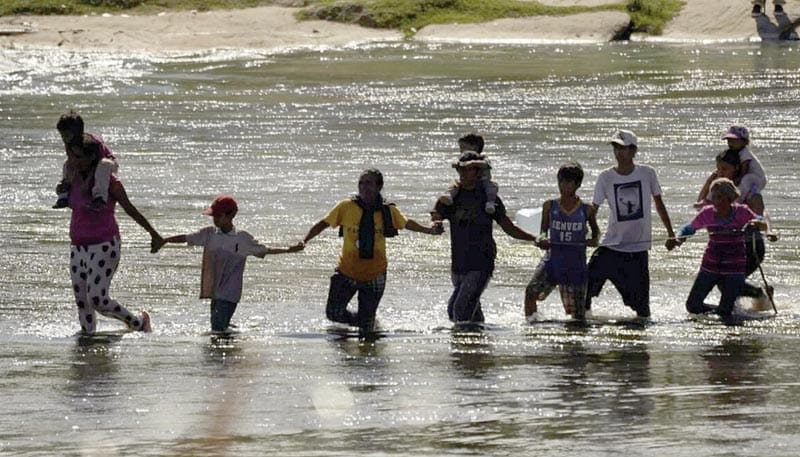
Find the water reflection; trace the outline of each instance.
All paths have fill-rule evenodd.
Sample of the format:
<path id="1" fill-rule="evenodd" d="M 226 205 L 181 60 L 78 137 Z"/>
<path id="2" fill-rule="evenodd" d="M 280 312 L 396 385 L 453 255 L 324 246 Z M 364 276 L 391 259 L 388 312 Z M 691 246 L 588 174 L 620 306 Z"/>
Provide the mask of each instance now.
<path id="1" fill-rule="evenodd" d="M 108 412 L 116 410 L 116 406 L 108 401 L 119 395 L 119 374 L 120 368 L 119 364 L 117 343 L 122 339 L 124 333 L 116 334 L 99 334 L 91 336 L 81 336 L 77 338 L 72 350 L 67 380 L 66 395 L 70 403 L 77 412 Z"/>
<path id="2" fill-rule="evenodd" d="M 241 371 L 246 368 L 246 357 L 243 353 L 242 344 L 234 335 L 221 335 L 211 334 L 201 347 L 202 355 L 205 361 L 204 368 L 212 370 L 211 375 L 204 379 L 205 387 L 205 398 L 199 399 L 199 404 L 206 406 L 194 416 L 196 420 L 187 430 L 191 437 L 179 442 L 177 447 L 180 455 L 211 455 L 215 456 L 236 455 L 233 448 L 238 442 L 238 432 L 240 419 L 247 414 L 247 404 L 254 395 L 249 376 Z"/>
<path id="3" fill-rule="evenodd" d="M 493 368 L 497 366 L 497 360 L 493 353 L 491 343 L 489 336 L 482 333 L 475 332 L 473 333 L 453 333 L 451 337 L 450 348 L 450 355 L 451 365 L 461 374 L 469 378 L 481 379 L 487 375 Z"/>
<path id="4" fill-rule="evenodd" d="M 353 383 L 350 387 L 351 392 L 374 392 L 385 388 L 390 385 L 390 377 L 387 372 L 389 361 L 383 356 L 388 344 L 383 340 L 366 341 L 351 337 L 331 340 L 331 344 L 335 349 L 340 360 L 340 364 L 344 369 L 344 375 Z"/>
<path id="5" fill-rule="evenodd" d="M 560 368 L 560 378 L 554 381 L 558 394 L 552 406 L 562 414 L 567 411 L 565 415 L 578 428 L 588 426 L 593 430 L 602 433 L 609 424 L 637 426 L 653 412 L 654 406 L 653 398 L 642 391 L 651 387 L 650 356 L 645 345 L 632 345 L 601 352 L 587 349 L 581 341 L 574 341 L 562 345 L 549 358 L 551 363 Z"/>
<path id="6" fill-rule="evenodd" d="M 242 350 L 240 345 L 235 336 L 231 335 L 211 335 L 207 343 L 204 348 L 203 353 L 209 366 L 229 366 L 236 363 L 242 359 L 241 354 Z"/>
<path id="7" fill-rule="evenodd" d="M 712 386 L 716 386 L 714 394 L 709 397 L 711 402 L 724 409 L 735 408 L 738 413 L 743 405 L 763 405 L 768 398 L 768 390 L 764 387 L 765 379 L 763 355 L 763 345 L 758 339 L 743 339 L 738 337 L 725 340 L 720 344 L 709 349 L 700 355 L 707 365 L 708 383 Z"/>

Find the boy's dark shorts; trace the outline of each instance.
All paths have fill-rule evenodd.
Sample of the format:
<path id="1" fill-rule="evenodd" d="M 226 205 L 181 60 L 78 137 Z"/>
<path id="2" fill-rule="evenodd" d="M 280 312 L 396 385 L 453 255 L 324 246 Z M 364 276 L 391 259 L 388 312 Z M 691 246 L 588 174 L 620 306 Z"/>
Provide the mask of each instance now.
<path id="1" fill-rule="evenodd" d="M 604 247 L 600 247 L 594 251 L 589 261 L 588 270 L 587 311 L 591 306 L 591 297 L 598 296 L 606 280 L 610 280 L 620 294 L 625 305 L 635 310 L 639 317 L 650 317 L 649 296 L 649 268 L 648 251 L 632 252 L 625 252 L 617 251 Z"/>

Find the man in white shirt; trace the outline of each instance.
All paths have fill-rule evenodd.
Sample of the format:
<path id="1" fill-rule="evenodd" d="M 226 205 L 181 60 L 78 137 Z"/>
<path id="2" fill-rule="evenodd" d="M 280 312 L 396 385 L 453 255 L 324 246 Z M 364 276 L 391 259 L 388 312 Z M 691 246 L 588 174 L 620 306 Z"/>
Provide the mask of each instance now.
<path id="1" fill-rule="evenodd" d="M 636 135 L 628 130 L 619 130 L 612 137 L 610 141 L 618 165 L 601 172 L 596 183 L 592 203 L 596 210 L 604 201 L 608 202 L 609 209 L 608 226 L 600 247 L 593 253 L 588 266 L 588 284 L 586 310 L 590 309 L 591 297 L 598 296 L 606 280 L 610 280 L 621 294 L 624 304 L 636 311 L 638 317 L 646 318 L 650 317 L 649 294 L 649 270 L 648 251 L 652 245 L 650 195 L 653 200 L 657 212 L 667 231 L 668 237 L 673 238 L 674 234 L 669 216 L 661 197 L 662 192 L 654 169 L 645 165 L 636 165 L 633 160 L 639 147 Z"/>

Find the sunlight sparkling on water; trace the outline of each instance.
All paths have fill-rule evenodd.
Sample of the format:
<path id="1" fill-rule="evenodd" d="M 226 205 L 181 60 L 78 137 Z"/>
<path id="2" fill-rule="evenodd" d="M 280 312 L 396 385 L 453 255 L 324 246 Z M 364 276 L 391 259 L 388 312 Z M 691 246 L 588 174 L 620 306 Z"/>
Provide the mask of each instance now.
<path id="1" fill-rule="evenodd" d="M 100 52 L 0 50 L 0 159 L 2 251 L 8 260 L 0 265 L 0 334 L 7 348 L 0 357 L 0 383 L 6 414 L 0 417 L 0 451 L 18 455 L 265 455 L 440 455 L 538 453 L 549 455 L 794 455 L 800 392 L 795 373 L 800 326 L 793 299 L 800 291 L 797 202 L 800 197 L 797 126 L 800 115 L 800 79 L 797 44 L 733 44 L 703 47 L 635 44 L 509 46 L 390 44 L 272 54 L 233 51 L 119 56 Z M 240 331 L 231 339 L 208 335 L 208 303 L 198 299 L 200 250 L 171 245 L 155 256 L 148 253 L 149 236 L 119 211 L 124 253 L 112 292 L 126 307 L 150 310 L 155 331 L 151 336 L 122 332 L 117 324 L 103 320 L 98 338 L 79 339 L 67 268 L 69 213 L 50 209 L 64 153 L 54 126 L 61 112 L 75 107 L 120 157 L 120 175 L 133 202 L 164 236 L 192 231 L 210 223 L 200 213 L 217 193 L 233 193 L 241 205 L 236 224 L 272 247 L 294 243 L 339 200 L 355 192 L 359 171 L 377 165 L 387 178 L 384 193 L 410 217 L 425 223 L 434 200 L 456 176 L 451 167 L 458 135 L 474 129 L 485 134 L 494 177 L 511 215 L 556 195 L 555 174 L 563 160 L 577 159 L 587 172 L 580 194 L 588 200 L 598 173 L 613 164 L 607 138 L 618 127 L 632 128 L 642 141 L 638 161 L 656 167 L 675 227 L 692 218 L 691 204 L 723 145 L 719 135 L 731 122 L 752 126 L 755 150 L 771 178 L 764 197 L 782 240 L 771 245 L 763 272 L 776 289 L 778 316 L 728 328 L 713 319 L 688 319 L 683 306 L 705 245 L 702 235 L 670 254 L 662 248 L 665 233 L 656 218 L 651 263 L 653 323 L 638 326 L 609 284 L 595 303 L 588 328 L 568 324 L 555 294 L 540 308 L 542 323 L 529 327 L 522 317 L 522 294 L 542 251 L 497 232 L 498 268 L 483 300 L 490 325 L 484 333 L 451 334 L 444 307 L 450 292 L 448 239 L 405 233 L 389 242 L 388 286 L 377 316 L 385 338 L 361 344 L 324 320 L 324 304 L 341 241 L 331 229 L 310 243 L 304 253 L 248 260 L 243 298 L 234 318 Z"/>

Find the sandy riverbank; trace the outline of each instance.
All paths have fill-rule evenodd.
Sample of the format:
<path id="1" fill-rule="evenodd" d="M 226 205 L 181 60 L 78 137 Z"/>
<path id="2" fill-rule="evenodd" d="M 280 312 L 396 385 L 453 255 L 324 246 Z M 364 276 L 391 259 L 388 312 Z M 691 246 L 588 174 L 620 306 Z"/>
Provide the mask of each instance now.
<path id="1" fill-rule="evenodd" d="M 0 30 L 28 29 L 30 32 L 0 36 L 0 47 L 53 47 L 91 49 L 91 48 L 152 51 L 197 50 L 216 48 L 245 48 L 271 50 L 302 47 L 339 46 L 375 41 L 402 40 L 402 35 L 396 31 L 372 29 L 323 21 L 297 21 L 294 16 L 296 8 L 272 6 L 249 9 L 202 12 L 169 12 L 151 16 L 123 15 L 89 16 L 28 16 L 0 17 Z M 598 42 L 608 41 L 629 22 L 627 14 L 619 12 L 600 12 L 557 17 L 539 17 L 500 20 L 479 24 L 429 26 L 419 32 L 415 39 L 424 41 L 529 42 L 561 41 Z M 800 15 L 800 5 L 786 4 L 787 16 L 776 18 L 768 7 L 769 14 L 756 19 L 750 17 L 750 0 L 691 0 L 677 18 L 670 23 L 661 37 L 634 37 L 659 41 L 747 41 L 777 38 L 779 27 Z M 611 0 L 542 0 L 543 3 L 558 5 L 597 5 Z"/>

